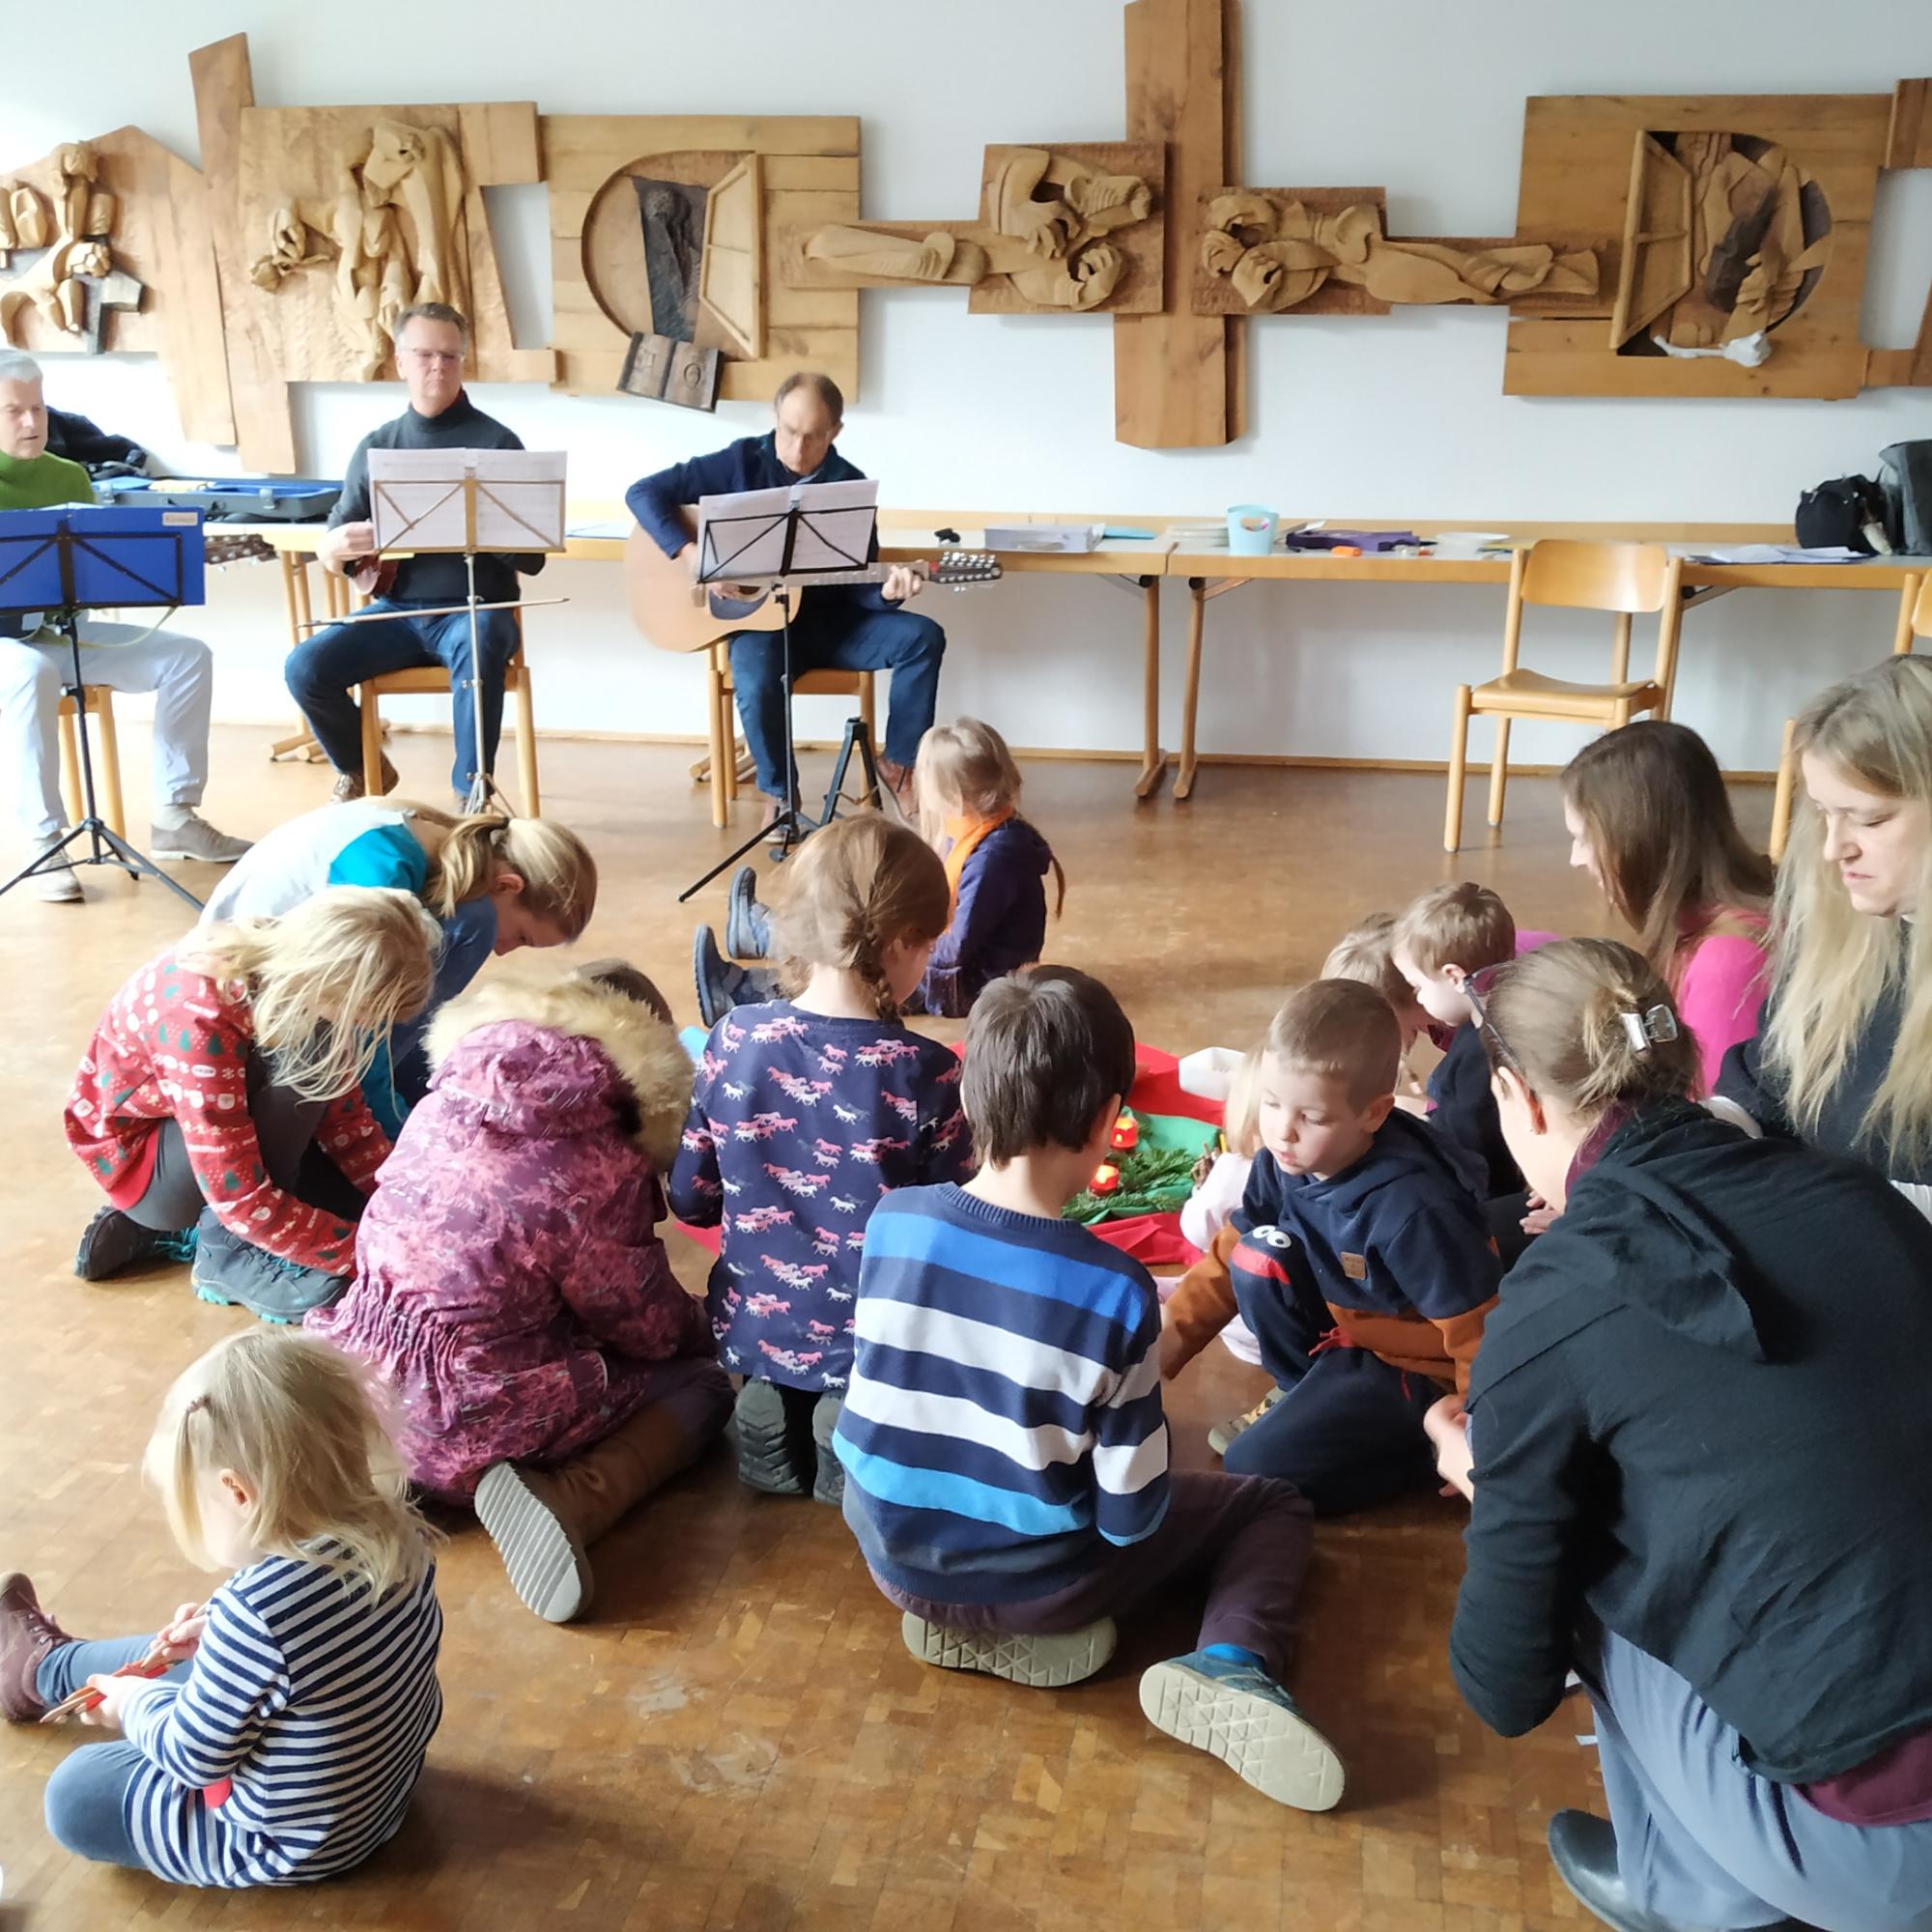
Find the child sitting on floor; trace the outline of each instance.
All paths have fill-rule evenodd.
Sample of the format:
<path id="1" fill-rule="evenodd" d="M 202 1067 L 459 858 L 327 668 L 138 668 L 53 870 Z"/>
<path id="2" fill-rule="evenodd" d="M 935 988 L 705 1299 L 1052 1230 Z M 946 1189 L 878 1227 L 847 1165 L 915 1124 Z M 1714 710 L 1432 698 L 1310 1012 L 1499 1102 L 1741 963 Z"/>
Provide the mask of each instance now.
<path id="1" fill-rule="evenodd" d="M 1393 940 L 1394 964 L 1434 1024 L 1432 1034 L 1445 1053 L 1428 1080 L 1431 1123 L 1475 1156 L 1486 1170 L 1487 1200 L 1497 1204 L 1494 1219 L 1501 1228 L 1520 1219 L 1525 1181 L 1504 1140 L 1489 1068 L 1467 990 L 1472 983 L 1479 995 L 1490 972 L 1517 957 L 1517 927 L 1508 908 L 1491 889 L 1468 881 L 1439 885 L 1416 898 L 1398 919 Z"/>
<path id="2" fill-rule="evenodd" d="M 941 861 L 909 828 L 871 812 L 821 829 L 787 866 L 792 877 L 776 932 L 793 997 L 726 1013 L 713 1029 L 698 1065 L 691 1112 L 668 1185 L 672 1210 L 688 1224 L 723 1231 L 707 1302 L 724 1366 L 746 1378 L 734 1407 L 739 1477 L 750 1488 L 838 1504 L 844 1484 L 829 1444 L 851 1366 L 853 1299 L 867 1221 L 890 1189 L 965 1177 L 972 1165 L 954 1054 L 897 1024 L 899 1006 L 918 986 L 948 914 L 949 891 Z"/>
<path id="3" fill-rule="evenodd" d="M 1333 1806 L 1344 1784 L 1340 1760 L 1281 1687 L 1311 1537 L 1307 1504 L 1283 1482 L 1170 1472 L 1155 1354 L 1158 1331 L 1154 1287 L 1146 1269 L 1061 1213 L 1105 1158 L 1118 1111 L 1136 1075 L 1132 1028 L 1104 985 L 1073 970 L 1041 966 L 995 982 L 980 995 L 968 1026 L 964 1107 L 984 1163 L 969 1184 L 900 1190 L 881 1203 L 866 1234 L 853 1378 L 835 1442 L 847 1473 L 844 1512 L 881 1592 L 902 1611 L 906 1646 L 923 1661 L 1037 1686 L 1069 1684 L 1094 1673 L 1114 1651 L 1115 1620 L 1178 1581 L 1205 1580 L 1208 1597 L 1196 1651 L 1153 1665 L 1141 1677 L 1141 1707 L 1156 1727 L 1211 1752 L 1277 1802 L 1312 1810 Z"/>
<path id="4" fill-rule="evenodd" d="M 434 1022 L 427 1046 L 437 1072 L 381 1173 L 358 1233 L 355 1278 L 341 1302 L 308 1318 L 308 1327 L 364 1361 L 400 1399 L 399 1445 L 413 1481 L 437 1499 L 476 1507 L 521 1600 L 545 1621 L 566 1622 L 587 1608 L 594 1583 L 586 1548 L 699 1455 L 724 1427 L 731 1403 L 701 1301 L 680 1288 L 657 1230 L 665 1209 L 660 1179 L 670 1171 L 691 1100 L 693 1068 L 655 986 L 623 961 L 590 964 L 545 985 L 494 979 L 450 1002 Z"/>
<path id="5" fill-rule="evenodd" d="M 1434 1463 L 1421 1419 L 1445 1388 L 1464 1389 L 1485 1319 L 1497 1296 L 1501 1268 L 1485 1226 L 1476 1165 L 1451 1140 L 1392 1107 L 1401 1028 L 1383 996 L 1356 981 L 1323 979 L 1297 991 L 1274 1018 L 1263 1065 L 1260 1130 L 1263 1144 L 1236 1227 L 1240 1235 L 1225 1271 L 1211 1257 L 1189 1274 L 1167 1304 L 1162 1372 L 1173 1377 L 1238 1307 L 1278 1387 L 1272 1400 L 1220 1434 L 1227 1469 L 1288 1477 L 1323 1515 L 1362 1508 L 1429 1478 Z"/>
<path id="6" fill-rule="evenodd" d="M 1057 883 L 1056 917 L 1064 907 L 1065 876 L 1046 842 L 1029 822 L 1018 816 L 1022 780 L 1005 740 L 994 728 L 974 718 L 929 728 L 921 743 L 916 772 L 922 836 L 944 859 L 952 900 L 948 925 L 932 953 L 913 1009 L 935 1015 L 964 1016 L 986 982 L 1040 956 L 1048 920 L 1044 877 L 1050 869 Z M 710 927 L 704 926 L 695 940 L 694 971 L 701 1012 L 708 1026 L 727 1008 L 771 997 L 770 978 L 730 964 L 720 955 Z M 762 958 L 769 949 L 769 913 L 755 901 L 755 873 L 742 867 L 731 882 L 725 944 L 740 958 Z"/>
<path id="7" fill-rule="evenodd" d="M 11 1721 L 30 1722 L 83 1689 L 99 1693 L 80 1721 L 123 1736 L 71 1752 L 47 1780 L 44 1810 L 51 1835 L 72 1853 L 186 1885 L 233 1888 L 315 1882 L 357 1865 L 399 1831 L 442 1708 L 436 1671 L 441 1629 L 430 1548 L 358 1370 L 325 1344 L 299 1334 L 254 1329 L 223 1341 L 187 1370 L 169 1390 L 146 1455 L 146 1476 L 162 1496 L 181 1551 L 199 1568 L 234 1571 L 202 1607 L 186 1604 L 158 1636 L 76 1641 L 42 1610 L 30 1580 L 16 1574 L 0 1581 L 0 1708 Z M 151 1656 L 167 1666 L 159 1676 L 116 1675 Z"/>
<path id="8" fill-rule="evenodd" d="M 1385 911 L 1370 914 L 1337 941 L 1324 961 L 1319 978 L 1357 980 L 1377 987 L 1395 1010 L 1401 1030 L 1401 1058 L 1395 1104 L 1405 1112 L 1425 1116 L 1429 1107 L 1425 1083 L 1411 1070 L 1410 1053 L 1418 1037 L 1429 1028 L 1429 1017 L 1394 960 L 1395 914 Z"/>

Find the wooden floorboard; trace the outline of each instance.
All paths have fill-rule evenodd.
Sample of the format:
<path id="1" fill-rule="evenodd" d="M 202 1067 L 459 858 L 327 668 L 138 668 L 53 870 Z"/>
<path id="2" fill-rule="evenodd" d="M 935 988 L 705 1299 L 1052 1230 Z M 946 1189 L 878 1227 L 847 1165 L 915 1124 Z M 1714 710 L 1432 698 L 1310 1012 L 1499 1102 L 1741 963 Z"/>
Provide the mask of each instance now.
<path id="1" fill-rule="evenodd" d="M 458 1526 L 441 1559 L 446 1714 L 404 1833 L 346 1881 L 271 1895 L 178 1892 L 144 1877 L 86 1867 L 50 1846 L 41 1822 L 42 1786 L 74 1737 L 12 1726 L 0 1734 L 0 1924 L 10 1932 L 384 1927 L 400 1932 L 517 1932 L 524 1926 L 759 1932 L 1090 1932 L 1098 1927 L 1529 1932 L 1583 1922 L 1543 1855 L 1548 1813 L 1601 1801 L 1581 1703 L 1514 1745 L 1490 1737 L 1460 1705 L 1443 1660 L 1464 1511 L 1431 1494 L 1321 1529 L 1293 1689 L 1346 1758 L 1350 1791 L 1337 1812 L 1317 1818 L 1276 1808 L 1212 1761 L 1151 1731 L 1135 1701 L 1138 1669 L 1192 1638 L 1185 1603 L 1134 1623 L 1103 1676 L 1065 1692 L 1036 1692 L 916 1665 L 835 1511 L 742 1492 L 720 1453 L 597 1547 L 598 1603 L 587 1624 L 553 1630 L 519 1608 L 481 1532 Z M 122 979 L 184 924 L 161 891 L 91 873 L 85 907 L 0 899 L 0 1002 L 11 1031 L 4 1151 L 13 1262 L 0 1292 L 0 1569 L 27 1569 L 68 1627 L 90 1635 L 147 1628 L 196 1590 L 136 1472 L 156 1401 L 178 1368 L 242 1319 L 194 1300 L 180 1268 L 90 1288 L 70 1274 L 74 1239 L 99 1198 L 59 1139 L 59 1111 L 92 1020 Z M 1552 781 L 1519 782 L 1506 837 L 1448 861 L 1437 849 L 1442 781 L 1423 776 L 1208 769 L 1189 804 L 1135 805 L 1123 774 L 1103 764 L 1037 764 L 1029 773 L 1029 808 L 1065 861 L 1071 890 L 1048 954 L 1107 978 L 1148 1040 L 1177 1050 L 1248 1041 L 1352 917 L 1459 874 L 1494 883 L 1524 924 L 1604 931 L 1608 923 L 1568 857 Z M 691 1018 L 690 919 L 673 895 L 725 849 L 675 749 L 547 743 L 546 808 L 589 839 L 604 872 L 600 908 L 583 947 L 637 959 Z M 266 763 L 261 732 L 218 729 L 210 811 L 226 829 L 256 834 L 323 798 L 326 773 Z M 1263 1378 L 1214 1348 L 1171 1399 L 1179 1463 L 1207 1468 L 1206 1428 L 1255 1399 Z M 409 789 L 441 800 L 448 741 L 405 736 L 393 748 Z M 141 733 L 128 732 L 128 799 L 146 798 Z M 705 1258 L 673 1236 L 679 1272 L 697 1281 Z M 1739 811 L 1758 831 L 1769 797 L 1745 790 Z M 696 908 L 722 918 L 722 886 Z"/>

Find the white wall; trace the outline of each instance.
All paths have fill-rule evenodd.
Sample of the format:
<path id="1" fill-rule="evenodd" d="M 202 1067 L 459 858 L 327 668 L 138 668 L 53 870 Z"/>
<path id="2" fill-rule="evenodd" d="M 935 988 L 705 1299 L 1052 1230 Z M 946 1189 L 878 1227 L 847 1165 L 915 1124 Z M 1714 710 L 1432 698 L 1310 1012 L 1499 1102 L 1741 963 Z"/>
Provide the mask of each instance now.
<path id="1" fill-rule="evenodd" d="M 1225 451 L 1146 452 L 1113 441 L 1111 327 L 1101 318 L 974 319 L 954 292 L 877 292 L 864 297 L 864 389 L 841 444 L 900 503 L 1216 513 L 1230 501 L 1264 500 L 1293 514 L 1452 519 L 1477 528 L 1520 519 L 1784 520 L 1806 484 L 1872 465 L 1883 443 L 1932 433 L 1932 392 L 1891 390 L 1842 403 L 1533 401 L 1502 396 L 1503 314 L 1425 309 L 1379 319 L 1286 319 L 1253 325 L 1252 433 Z M 0 163 L 132 120 L 189 158 L 197 154 L 187 51 L 232 31 L 249 31 L 257 99 L 274 104 L 534 98 L 546 112 L 857 112 L 863 120 L 866 213 L 895 220 L 967 213 L 989 139 L 1113 139 L 1121 133 L 1122 61 L 1119 0 L 737 0 L 727 13 L 655 0 L 574 0 L 535 13 L 522 0 L 410 10 L 387 34 L 374 15 L 224 0 L 94 0 L 81 64 L 66 9 L 11 9 L 0 95 Z M 1932 8 L 1923 0 L 1864 0 L 1856 34 L 1826 31 L 1809 0 L 1390 1 L 1355 19 L 1311 0 L 1245 0 L 1246 179 L 1257 184 L 1385 183 L 1397 233 L 1506 234 L 1514 225 L 1522 98 L 1533 93 L 1889 91 L 1896 77 L 1932 72 Z M 1201 742 L 1209 751 L 1439 758 L 1453 683 L 1492 668 L 1500 616 L 1497 591 L 1255 586 L 1213 607 Z M 931 604 L 952 638 L 943 707 L 992 717 L 1020 744 L 1122 748 L 1139 743 L 1139 611 L 1100 583 L 1034 580 Z M 1809 687 L 1884 654 L 1893 615 L 1886 597 L 1741 593 L 1690 615 L 1679 707 L 1737 767 L 1773 763 L 1779 723 Z M 541 720 L 554 728 L 697 732 L 697 668 L 646 651 L 624 625 L 608 570 L 552 567 L 573 606 L 532 621 Z M 576 497 L 612 497 L 644 469 L 763 426 L 761 410 L 728 405 L 713 420 L 662 406 L 501 385 L 475 394 L 533 445 L 570 449 Z M 280 718 L 278 597 L 260 572 L 224 579 L 201 623 L 221 653 L 218 717 Z M 146 441 L 183 472 L 234 469 L 228 454 L 185 445 L 155 362 L 55 362 L 50 396 Z M 1932 171 L 1888 182 L 1869 295 L 1866 340 L 1909 342 L 1932 270 Z M 401 390 L 320 384 L 298 391 L 303 464 L 337 469 L 364 429 L 401 406 Z M 533 341 L 548 323 L 542 190 L 496 198 L 513 309 Z M 1532 633 L 1532 660 L 1556 669 L 1596 664 L 1591 632 Z M 1167 590 L 1167 737 L 1177 734 L 1183 597 Z M 1520 757 L 1564 756 L 1574 735 L 1547 726 L 1520 734 Z"/>

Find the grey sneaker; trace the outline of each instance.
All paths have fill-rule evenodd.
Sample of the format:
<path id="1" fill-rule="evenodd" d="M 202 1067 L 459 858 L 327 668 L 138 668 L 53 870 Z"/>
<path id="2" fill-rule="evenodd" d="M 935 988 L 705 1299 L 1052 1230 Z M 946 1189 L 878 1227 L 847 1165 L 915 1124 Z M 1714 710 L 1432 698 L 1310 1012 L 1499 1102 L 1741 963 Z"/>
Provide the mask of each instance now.
<path id="1" fill-rule="evenodd" d="M 158 859 L 222 865 L 233 864 L 250 849 L 250 841 L 220 833 L 192 810 L 187 810 L 180 824 L 172 827 L 155 826 L 153 856 Z"/>
<path id="2" fill-rule="evenodd" d="M 1225 1762 L 1247 1783 L 1281 1804 L 1308 1811 L 1332 1809 L 1342 1796 L 1346 1775 L 1337 1752 L 1300 1711 L 1287 1691 L 1257 1666 L 1203 1650 L 1156 1663 L 1142 1675 L 1139 1696 L 1145 1717 L 1158 1729 Z"/>
<path id="3" fill-rule="evenodd" d="M 191 1264 L 197 1245 L 195 1229 L 166 1234 L 147 1229 L 111 1205 L 99 1209 L 80 1237 L 73 1264 L 73 1273 L 83 1281 L 101 1282 L 136 1265 Z"/>
<path id="4" fill-rule="evenodd" d="M 1073 1632 L 1042 1635 L 957 1630 L 930 1622 L 908 1611 L 902 1617 L 902 1640 L 913 1657 L 940 1668 L 981 1671 L 1029 1688 L 1059 1688 L 1085 1680 L 1103 1667 L 1115 1651 L 1118 1631 L 1111 1617 Z"/>
<path id="5" fill-rule="evenodd" d="M 1208 1447 L 1217 1455 L 1224 1457 L 1234 1440 L 1248 1431 L 1285 1398 L 1287 1391 L 1276 1385 L 1254 1407 L 1240 1415 L 1224 1421 L 1210 1429 L 1208 1435 Z"/>
<path id="6" fill-rule="evenodd" d="M 36 898 L 48 903 L 76 903 L 85 898 L 79 878 L 66 853 L 62 853 L 57 863 L 31 876 Z M 39 859 L 51 852 L 61 834 L 57 834 L 38 846 L 35 857 Z"/>

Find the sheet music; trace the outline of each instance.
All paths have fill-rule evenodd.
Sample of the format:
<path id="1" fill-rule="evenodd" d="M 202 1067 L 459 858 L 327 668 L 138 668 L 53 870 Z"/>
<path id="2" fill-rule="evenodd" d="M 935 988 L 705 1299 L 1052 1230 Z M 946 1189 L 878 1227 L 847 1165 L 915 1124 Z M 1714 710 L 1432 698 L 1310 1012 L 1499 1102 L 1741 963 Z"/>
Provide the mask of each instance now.
<path id="1" fill-rule="evenodd" d="M 702 497 L 699 500 L 699 582 L 754 582 L 784 576 L 866 568 L 876 523 L 878 485 L 872 478 Z M 784 554 L 789 515 L 795 504 L 800 512 L 787 565 Z"/>
<path id="2" fill-rule="evenodd" d="M 564 546 L 565 453 L 522 450 L 421 449 L 370 449 L 367 454 L 372 522 L 378 549 L 419 553 L 474 549 L 486 552 L 561 551 Z M 471 535 L 466 484 L 474 476 L 474 531 Z"/>

